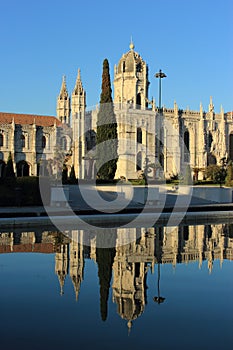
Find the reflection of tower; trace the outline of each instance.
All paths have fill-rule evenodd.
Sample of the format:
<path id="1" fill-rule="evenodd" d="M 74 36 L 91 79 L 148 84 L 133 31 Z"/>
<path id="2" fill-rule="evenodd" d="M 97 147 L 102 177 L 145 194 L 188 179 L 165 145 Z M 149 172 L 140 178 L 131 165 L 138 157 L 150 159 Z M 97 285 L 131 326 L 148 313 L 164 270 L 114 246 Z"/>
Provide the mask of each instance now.
<path id="1" fill-rule="evenodd" d="M 153 261 L 154 253 L 154 245 L 150 243 L 154 242 L 154 235 L 149 232 L 144 232 L 144 229 L 141 229 L 141 237 L 136 242 L 136 233 L 135 236 L 135 241 L 123 246 L 117 246 L 116 250 L 116 254 L 113 266 L 114 277 L 112 286 L 113 290 L 113 301 L 117 303 L 117 309 L 118 313 L 122 318 L 127 320 L 127 325 L 130 331 L 132 325 L 132 321 L 138 318 L 143 313 L 146 302 L 146 276 L 149 264 Z M 129 229 L 135 231 L 135 234 L 137 229 Z"/>
<path id="2" fill-rule="evenodd" d="M 78 299 L 79 292 L 81 284 L 81 283 L 83 279 L 84 265 L 84 256 L 82 234 L 83 234 L 82 230 L 81 232 L 79 230 L 79 236 L 80 240 L 77 240 L 78 234 L 75 238 L 74 234 L 78 232 L 73 230 L 72 235 L 72 240 L 70 244 L 70 272 L 69 270 L 70 276 L 74 287 L 76 298 L 77 301 Z M 80 233 L 81 233 L 81 237 L 80 238 Z"/>
<path id="3" fill-rule="evenodd" d="M 57 275 L 59 280 L 60 286 L 60 293 L 61 295 L 65 292 L 63 292 L 63 288 L 66 276 L 68 272 L 68 262 L 69 256 L 68 258 L 69 250 L 69 245 L 67 244 L 61 244 L 58 249 L 59 249 L 55 256 L 55 272 Z"/>

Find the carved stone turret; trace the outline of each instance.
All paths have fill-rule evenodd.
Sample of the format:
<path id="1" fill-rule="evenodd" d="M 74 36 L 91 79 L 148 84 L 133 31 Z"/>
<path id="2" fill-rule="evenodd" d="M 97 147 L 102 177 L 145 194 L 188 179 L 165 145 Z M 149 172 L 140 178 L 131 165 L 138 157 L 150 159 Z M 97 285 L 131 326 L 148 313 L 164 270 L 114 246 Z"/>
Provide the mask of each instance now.
<path id="1" fill-rule="evenodd" d="M 86 104 L 86 93 L 83 87 L 81 79 L 80 69 L 78 69 L 78 73 L 75 86 L 72 95 L 72 106 L 71 104 L 72 115 L 73 117 L 76 113 L 80 113 L 80 112 L 85 110 Z"/>
<path id="2" fill-rule="evenodd" d="M 134 45 L 131 40 L 130 46 L 130 50 L 122 56 L 117 66 L 115 66 L 114 79 L 114 103 L 121 106 L 127 103 L 131 104 L 138 109 L 147 107 L 148 102 L 148 89 L 149 85 L 148 76 L 148 68 L 145 61 L 141 57 L 138 53 L 134 51 Z"/>
<path id="3" fill-rule="evenodd" d="M 66 84 L 66 80 L 64 75 L 61 87 L 60 93 L 57 99 L 57 118 L 64 124 L 70 125 L 70 100 L 67 89 Z"/>

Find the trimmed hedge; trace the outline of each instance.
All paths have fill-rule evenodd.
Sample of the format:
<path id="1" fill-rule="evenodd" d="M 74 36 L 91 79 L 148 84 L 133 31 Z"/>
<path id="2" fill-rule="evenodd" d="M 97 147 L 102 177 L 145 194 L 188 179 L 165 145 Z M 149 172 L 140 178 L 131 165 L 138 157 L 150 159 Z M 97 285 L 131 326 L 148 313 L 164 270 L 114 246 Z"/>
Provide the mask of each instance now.
<path id="1" fill-rule="evenodd" d="M 31 206 L 44 205 L 42 204 L 48 205 L 50 202 L 50 179 L 47 177 L 40 178 L 40 184 L 42 184 L 45 189 L 46 197 L 43 204 L 41 197 L 39 185 L 39 177 L 32 176 L 28 177 L 6 178 L 0 179 L 0 206 Z"/>

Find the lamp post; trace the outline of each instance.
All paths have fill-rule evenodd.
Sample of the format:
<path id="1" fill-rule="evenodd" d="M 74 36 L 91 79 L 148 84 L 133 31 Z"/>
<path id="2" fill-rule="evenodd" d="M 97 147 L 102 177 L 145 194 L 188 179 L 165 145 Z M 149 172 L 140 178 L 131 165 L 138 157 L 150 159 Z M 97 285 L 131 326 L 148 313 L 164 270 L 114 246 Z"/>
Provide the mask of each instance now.
<path id="1" fill-rule="evenodd" d="M 161 140 L 161 133 L 162 115 L 161 100 L 162 90 L 161 86 L 162 86 L 161 82 L 163 78 L 167 77 L 165 73 L 163 73 L 161 69 L 160 69 L 158 73 L 156 73 L 154 77 L 159 78 L 159 114 L 157 132 L 158 132 L 159 138 L 156 142 L 157 156 L 162 165 L 162 168 L 164 168 L 164 156 L 163 158 L 159 158 L 163 156 L 161 156 L 161 149 L 163 144 L 163 140 Z"/>
<path id="2" fill-rule="evenodd" d="M 167 77 L 165 73 L 163 73 L 161 69 L 160 69 L 158 73 L 155 74 L 155 77 L 158 78 L 159 78 L 159 114 L 161 111 L 161 89 L 162 91 L 161 86 L 161 80 L 166 77 Z"/>

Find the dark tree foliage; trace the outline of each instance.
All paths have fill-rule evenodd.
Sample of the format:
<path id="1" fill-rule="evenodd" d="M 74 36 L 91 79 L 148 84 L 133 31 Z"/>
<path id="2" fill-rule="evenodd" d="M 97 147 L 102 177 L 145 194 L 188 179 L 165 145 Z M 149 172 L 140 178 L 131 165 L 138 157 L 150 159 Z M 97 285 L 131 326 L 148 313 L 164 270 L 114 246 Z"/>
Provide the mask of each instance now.
<path id="1" fill-rule="evenodd" d="M 5 169 L 5 177 L 8 177 L 15 178 L 15 175 L 14 170 L 12 156 L 10 151 L 7 162 Z"/>
<path id="2" fill-rule="evenodd" d="M 68 170 L 66 165 L 64 164 L 63 163 L 62 176 L 62 184 L 63 184 L 67 183 L 68 175 Z"/>
<path id="3" fill-rule="evenodd" d="M 96 248 L 96 261 L 98 265 L 98 273 L 100 288 L 100 307 L 101 317 L 104 322 L 107 318 L 108 308 L 108 303 L 109 291 L 112 275 L 112 268 L 116 252 L 115 246 L 116 242 L 116 232 L 114 229 L 107 232 L 109 233 L 102 232 L 98 234 L 97 239 L 98 246 L 101 246 L 101 239 L 104 243 L 106 239 L 106 234 L 109 235 L 108 240 L 108 244 L 114 248 Z"/>
<path id="4" fill-rule="evenodd" d="M 110 180 L 114 178 L 116 170 L 118 157 L 117 150 L 117 126 L 116 119 L 113 106 L 111 84 L 109 70 L 109 64 L 106 58 L 103 63 L 102 84 L 102 89 L 100 102 L 100 106 L 97 118 L 97 131 L 96 140 L 97 148 L 96 157 L 97 177 L 104 180 Z"/>
<path id="5" fill-rule="evenodd" d="M 226 175 L 226 177 L 225 182 L 226 186 L 229 186 L 233 187 L 233 165 L 232 161 L 230 161 L 227 166 Z"/>
<path id="6" fill-rule="evenodd" d="M 75 172 L 74 165 L 72 165 L 69 178 L 70 182 L 71 183 L 75 183 L 76 181 L 76 177 Z"/>

